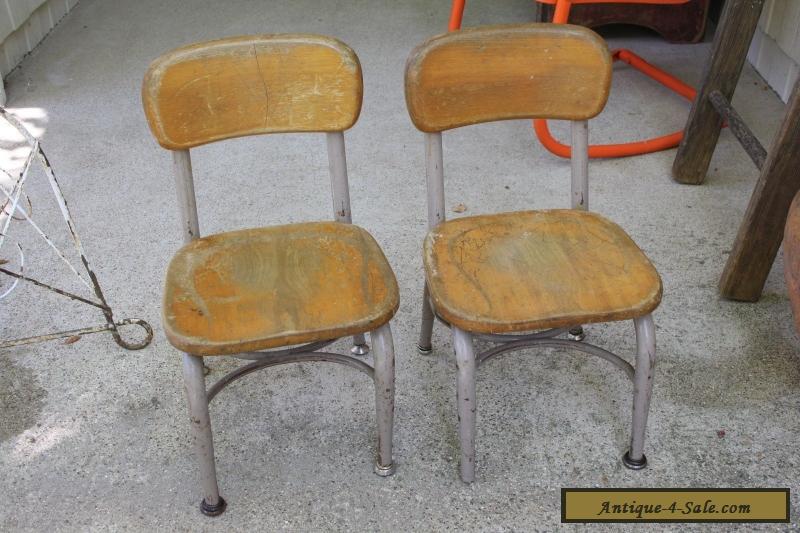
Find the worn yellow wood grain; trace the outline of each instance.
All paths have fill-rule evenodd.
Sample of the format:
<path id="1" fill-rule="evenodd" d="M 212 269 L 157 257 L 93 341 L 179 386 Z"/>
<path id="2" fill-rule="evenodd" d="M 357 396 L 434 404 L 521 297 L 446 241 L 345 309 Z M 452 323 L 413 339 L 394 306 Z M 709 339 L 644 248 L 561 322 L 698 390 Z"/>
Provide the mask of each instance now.
<path id="1" fill-rule="evenodd" d="M 605 105 L 610 87 L 612 61 L 605 42 L 591 30 L 572 25 L 528 24 L 467 29 L 434 37 L 416 48 L 408 59 L 405 78 L 407 106 L 412 120 L 418 129 L 428 132 L 441 131 L 461 126 L 496 120 L 528 118 L 583 120 L 596 116 Z"/>
<path id="2" fill-rule="evenodd" d="M 332 222 L 314 222 L 223 233 L 196 240 L 183 247 L 173 258 L 167 272 L 163 306 L 163 323 L 168 340 L 180 350 L 199 355 L 222 355 L 336 338 L 372 330 L 389 321 L 399 306 L 398 287 L 390 266 L 376 242 L 366 231 L 354 225 Z"/>
<path id="3" fill-rule="evenodd" d="M 283 132 L 340 131 L 350 128 L 359 116 L 362 98 L 362 80 L 360 64 L 356 55 L 347 45 L 335 39 L 323 36 L 298 34 L 242 36 L 195 44 L 169 52 L 153 61 L 143 79 L 142 96 L 146 115 L 153 134 L 163 147 L 174 150 L 190 148 L 210 142 L 246 135 Z"/>
<path id="4" fill-rule="evenodd" d="M 644 254 L 621 228 L 597 214 L 575 210 L 544 210 L 466 217 L 442 223 L 430 232 L 424 243 L 424 263 L 432 300 L 438 314 L 452 324 L 466 330 L 487 333 L 515 332 L 629 319 L 644 315 L 655 309 L 661 301 L 662 287 L 658 273 Z"/>

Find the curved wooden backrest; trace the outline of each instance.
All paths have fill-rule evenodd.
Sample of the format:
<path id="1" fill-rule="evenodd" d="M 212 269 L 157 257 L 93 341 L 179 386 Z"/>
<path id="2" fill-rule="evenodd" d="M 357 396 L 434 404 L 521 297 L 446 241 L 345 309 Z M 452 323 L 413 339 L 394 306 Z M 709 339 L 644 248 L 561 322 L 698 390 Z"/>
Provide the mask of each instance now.
<path id="1" fill-rule="evenodd" d="M 163 147 L 174 150 L 185 149 L 211 142 L 244 135 L 286 132 L 323 132 L 342 131 L 351 127 L 359 116 L 363 92 L 361 70 L 357 56 L 347 45 L 335 39 L 317 35 L 288 34 L 244 36 L 194 44 L 165 54 L 153 61 L 144 78 L 142 96 L 146 116 L 153 134 Z"/>
<path id="2" fill-rule="evenodd" d="M 506 119 L 537 118 L 584 120 L 594 117 L 604 108 L 610 88 L 612 59 L 604 41 L 593 31 L 573 25 L 528 24 L 520 25 L 484 27 L 462 30 L 434 37 L 417 47 L 411 54 L 406 65 L 405 85 L 407 106 L 412 120 L 417 128 L 426 132 L 435 132 L 472 124 Z"/>

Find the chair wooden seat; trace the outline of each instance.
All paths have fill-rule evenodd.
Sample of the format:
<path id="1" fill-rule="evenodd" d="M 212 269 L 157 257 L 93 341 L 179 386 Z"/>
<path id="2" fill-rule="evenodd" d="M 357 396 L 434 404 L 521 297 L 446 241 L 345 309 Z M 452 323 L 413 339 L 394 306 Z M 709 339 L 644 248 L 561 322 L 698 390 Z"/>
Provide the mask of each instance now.
<path id="1" fill-rule="evenodd" d="M 424 243 L 424 261 L 428 285 L 436 313 L 453 325 L 464 330 L 485 333 L 504 333 L 572 326 L 589 323 L 631 319 L 648 314 L 658 306 L 662 292 L 661 280 L 655 269 L 644 254 L 619 226 L 594 213 L 575 210 L 544 210 L 466 217 L 445 222 L 432 229 Z"/>
<path id="2" fill-rule="evenodd" d="M 200 238 L 183 247 L 173 258 L 168 268 L 163 306 L 163 321 L 166 334 L 171 343 L 181 350 L 196 355 L 223 355 L 337 338 L 373 330 L 389 321 L 399 306 L 398 284 L 386 259 L 375 240 L 361 227 L 335 222 L 314 222 L 235 231 Z"/>

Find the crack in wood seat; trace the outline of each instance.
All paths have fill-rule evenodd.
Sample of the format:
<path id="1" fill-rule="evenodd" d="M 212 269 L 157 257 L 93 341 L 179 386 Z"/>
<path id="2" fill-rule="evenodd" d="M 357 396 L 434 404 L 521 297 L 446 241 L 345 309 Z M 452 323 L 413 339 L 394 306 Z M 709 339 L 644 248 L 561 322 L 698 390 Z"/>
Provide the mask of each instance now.
<path id="1" fill-rule="evenodd" d="M 465 217 L 441 223 L 428 234 L 424 244 L 424 261 L 427 280 L 435 310 L 443 319 L 463 330 L 484 333 L 507 333 L 630 319 L 648 314 L 660 304 L 662 289 L 660 277 L 646 256 L 619 226 L 594 213 L 575 210 L 543 210 Z"/>
<path id="2" fill-rule="evenodd" d="M 399 294 L 395 277 L 382 251 L 370 234 L 358 226 L 334 222 L 313 222 L 220 233 L 192 241 L 177 252 L 168 267 L 163 305 L 163 323 L 168 340 L 180 350 L 196 355 L 223 355 L 337 338 L 373 330 L 389 321 L 399 306 Z"/>

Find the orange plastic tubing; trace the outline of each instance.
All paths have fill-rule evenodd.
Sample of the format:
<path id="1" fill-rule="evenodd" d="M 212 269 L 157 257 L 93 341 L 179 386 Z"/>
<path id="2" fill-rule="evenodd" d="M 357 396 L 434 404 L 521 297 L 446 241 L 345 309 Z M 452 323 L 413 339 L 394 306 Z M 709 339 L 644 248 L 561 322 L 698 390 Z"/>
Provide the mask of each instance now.
<path id="1" fill-rule="evenodd" d="M 666 150 L 678 146 L 684 136 L 681 130 L 670 134 L 645 140 L 616 144 L 589 145 L 589 158 L 609 158 L 626 157 Z M 654 80 L 669 88 L 691 102 L 695 98 L 696 90 L 687 84 L 650 64 L 631 51 L 622 49 L 613 52 L 613 59 L 625 62 Z M 547 121 L 542 119 L 538 119 L 533 121 L 536 134 L 543 146 L 552 153 L 560 157 L 567 158 L 571 157 L 571 150 L 569 146 L 559 142 L 550 133 Z"/>
<path id="2" fill-rule="evenodd" d="M 660 151 L 676 147 L 682 139 L 684 131 L 678 131 L 671 134 L 646 140 L 617 144 L 589 145 L 589 158 L 612 158 L 638 155 Z M 650 64 L 632 52 L 624 49 L 613 52 L 613 59 L 625 62 L 649 77 L 690 101 L 696 97 L 696 90 L 668 73 Z M 546 120 L 537 119 L 533 121 L 536 134 L 543 146 L 558 157 L 570 158 L 571 153 L 570 147 L 561 143 L 552 136 Z M 610 0 L 536 0 L 542 3 L 555 4 L 553 23 L 560 24 L 567 23 L 572 4 L 608 3 Z M 449 25 L 449 31 L 454 31 L 460 28 L 466 0 L 453 0 Z M 617 3 L 656 4 L 681 4 L 690 0 L 612 0 Z"/>
<path id="3" fill-rule="evenodd" d="M 453 0 L 451 9 L 451 13 L 448 28 L 450 32 L 460 29 L 466 0 Z"/>

